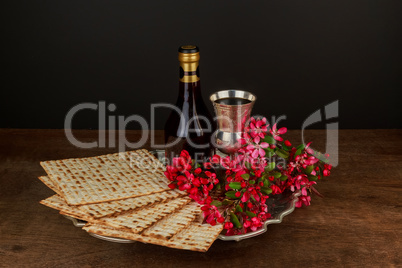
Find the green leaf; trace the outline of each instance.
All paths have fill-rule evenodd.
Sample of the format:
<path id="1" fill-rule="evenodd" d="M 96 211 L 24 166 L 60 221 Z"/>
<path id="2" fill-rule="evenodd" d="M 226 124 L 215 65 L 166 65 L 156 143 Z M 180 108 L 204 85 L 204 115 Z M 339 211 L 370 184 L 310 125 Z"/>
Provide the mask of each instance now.
<path id="1" fill-rule="evenodd" d="M 266 135 L 264 139 L 262 140 L 265 142 L 266 142 L 270 144 L 276 144 L 276 140 L 270 135 Z"/>
<path id="2" fill-rule="evenodd" d="M 316 172 L 316 175 L 322 177 L 323 177 L 322 169 L 320 168 L 318 172 Z"/>
<path id="3" fill-rule="evenodd" d="M 302 144 L 298 146 L 297 149 L 298 151 L 299 149 L 302 150 L 306 147 L 304 146 L 306 145 Z"/>
<path id="4" fill-rule="evenodd" d="M 229 191 L 225 193 L 226 196 L 230 198 L 235 199 L 240 198 L 235 196 L 236 191 Z"/>
<path id="5" fill-rule="evenodd" d="M 267 187 L 262 187 L 261 190 L 262 193 L 266 195 L 268 195 L 272 193 L 272 189 Z"/>
<path id="6" fill-rule="evenodd" d="M 281 181 L 284 181 L 288 179 L 289 178 L 285 175 L 282 175 L 280 178 Z"/>
<path id="7" fill-rule="evenodd" d="M 243 212 L 243 210 L 240 205 L 237 205 L 235 211 L 236 212 Z"/>
<path id="8" fill-rule="evenodd" d="M 222 202 L 215 200 L 213 200 L 210 204 L 215 206 L 218 207 L 222 206 Z"/>
<path id="9" fill-rule="evenodd" d="M 246 174 L 242 174 L 241 177 L 246 180 L 248 180 L 250 176 L 249 174 L 245 173 Z"/>
<path id="10" fill-rule="evenodd" d="M 274 170 L 275 168 L 275 164 L 276 166 L 275 162 L 271 162 L 265 167 L 264 171 L 268 172 Z"/>
<path id="11" fill-rule="evenodd" d="M 264 182 L 264 187 L 268 187 L 270 185 L 270 181 L 266 179 L 264 179 L 263 184 Z"/>
<path id="12" fill-rule="evenodd" d="M 289 157 L 289 153 L 288 152 L 281 149 L 277 149 L 276 152 L 277 155 L 282 158 L 287 159 Z"/>
<path id="13" fill-rule="evenodd" d="M 289 151 L 293 148 L 286 146 L 284 142 L 282 142 L 282 148 L 287 151 Z"/>
<path id="14" fill-rule="evenodd" d="M 251 218 L 256 217 L 256 214 L 249 211 L 246 211 L 246 214 Z"/>
<path id="15" fill-rule="evenodd" d="M 222 205 L 226 206 L 232 204 L 234 201 L 228 199 L 224 199 L 222 202 Z"/>
<path id="16" fill-rule="evenodd" d="M 241 189 L 242 187 L 241 188 L 241 183 L 239 182 L 231 182 L 229 185 L 230 188 L 235 189 Z"/>
<path id="17" fill-rule="evenodd" d="M 264 150 L 266 154 L 265 153 L 265 157 L 271 157 L 275 154 L 274 150 L 268 147 L 269 148 L 265 148 Z"/>
<path id="18" fill-rule="evenodd" d="M 296 151 L 295 156 L 297 156 L 301 154 L 305 147 L 305 146 L 306 145 L 302 144 L 298 146 Z"/>
<path id="19" fill-rule="evenodd" d="M 305 170 L 305 174 L 310 175 L 314 168 L 314 166 L 312 165 L 308 166 L 307 166 Z"/>
<path id="20" fill-rule="evenodd" d="M 248 182 L 252 185 L 255 184 L 255 180 L 251 180 Z"/>
<path id="21" fill-rule="evenodd" d="M 247 169 L 251 170 L 252 165 L 248 162 L 245 162 L 245 165 Z"/>
<path id="22" fill-rule="evenodd" d="M 235 227 L 240 229 L 241 227 L 242 229 L 242 226 L 239 221 L 236 215 L 232 212 L 231 211 L 230 216 L 231 222 L 233 223 Z"/>
<path id="23" fill-rule="evenodd" d="M 295 156 L 297 156 L 301 154 L 302 151 L 303 150 L 299 149 L 295 152 Z"/>
<path id="24" fill-rule="evenodd" d="M 317 181 L 318 179 L 318 177 L 313 175 L 308 175 L 308 179 L 311 181 Z"/>
<path id="25" fill-rule="evenodd" d="M 275 179 L 279 178 L 283 175 L 279 172 L 274 172 L 273 175 Z"/>

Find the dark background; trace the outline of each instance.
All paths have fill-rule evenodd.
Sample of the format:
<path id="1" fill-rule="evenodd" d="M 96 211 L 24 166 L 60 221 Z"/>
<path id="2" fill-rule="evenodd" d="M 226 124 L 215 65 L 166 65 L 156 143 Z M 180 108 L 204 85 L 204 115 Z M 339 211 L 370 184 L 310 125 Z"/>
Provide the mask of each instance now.
<path id="1" fill-rule="evenodd" d="M 339 100 L 339 128 L 402 128 L 401 105 L 402 71 L 402 1 L 333 0 L 321 1 L 236 1 L 214 1 L 3 1 L 1 5 L 2 59 L 0 122 L 1 128 L 64 128 L 64 116 L 74 105 L 84 102 L 96 103 L 103 101 L 116 104 L 117 110 L 107 115 L 125 115 L 139 114 L 149 119 L 151 103 L 165 102 L 174 103 L 177 97 L 178 83 L 177 47 L 182 44 L 197 44 L 201 50 L 201 79 L 204 99 L 212 110 L 207 97 L 216 90 L 235 88 L 248 90 L 256 94 L 258 99 L 253 112 L 267 117 L 284 115 L 288 118 L 280 124 L 296 130 L 310 114 L 334 101 Z M 73 128 L 98 128 L 96 111 L 82 111 L 74 117 Z M 157 112 L 156 129 L 162 129 L 169 112 L 161 110 Z M 325 128 L 325 122 L 314 124 L 311 128 Z M 129 128 L 139 128 L 133 123 Z"/>

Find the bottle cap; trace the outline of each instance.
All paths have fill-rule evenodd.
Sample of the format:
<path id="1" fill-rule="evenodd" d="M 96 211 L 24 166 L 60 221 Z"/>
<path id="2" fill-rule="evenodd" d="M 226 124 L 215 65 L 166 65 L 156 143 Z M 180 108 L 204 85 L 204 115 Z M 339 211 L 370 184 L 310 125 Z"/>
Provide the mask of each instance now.
<path id="1" fill-rule="evenodd" d="M 184 46 L 180 46 L 178 50 L 178 58 L 180 62 L 188 62 L 186 63 L 194 62 L 198 62 L 200 58 L 199 52 L 199 48 L 197 46 L 193 45 L 182 45 Z"/>

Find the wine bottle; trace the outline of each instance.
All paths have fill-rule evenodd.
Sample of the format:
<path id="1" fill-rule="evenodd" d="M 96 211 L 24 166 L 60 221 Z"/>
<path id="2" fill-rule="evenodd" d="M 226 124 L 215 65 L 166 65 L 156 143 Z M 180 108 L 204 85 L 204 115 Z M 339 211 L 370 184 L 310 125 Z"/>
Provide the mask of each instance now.
<path id="1" fill-rule="evenodd" d="M 212 134 L 215 130 L 215 124 L 202 98 L 200 82 L 199 63 L 200 56 L 198 47 L 193 45 L 186 45 L 179 47 L 178 59 L 180 63 L 179 74 L 180 72 L 179 85 L 179 92 L 176 104 L 177 111 L 172 110 L 165 125 L 165 141 L 166 157 L 170 162 L 173 157 L 177 157 L 182 150 L 187 150 L 192 158 L 199 162 L 205 161 L 205 159 L 213 154 L 214 150 L 211 141 Z"/>

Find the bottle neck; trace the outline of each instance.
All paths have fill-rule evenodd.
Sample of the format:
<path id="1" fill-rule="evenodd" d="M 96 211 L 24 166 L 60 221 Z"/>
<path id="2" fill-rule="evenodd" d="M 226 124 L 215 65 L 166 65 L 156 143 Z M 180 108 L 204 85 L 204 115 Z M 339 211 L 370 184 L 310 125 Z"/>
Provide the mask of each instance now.
<path id="1" fill-rule="evenodd" d="M 201 96 L 200 81 L 196 81 L 198 82 L 188 83 L 179 82 L 179 100 L 181 99 L 185 101 L 190 101 L 190 98 L 197 98 L 197 99 Z"/>
<path id="2" fill-rule="evenodd" d="M 193 95 L 198 97 L 201 93 L 200 81 L 199 66 L 199 61 L 195 61 L 193 62 L 180 62 L 179 79 L 179 94 L 185 98 Z"/>

